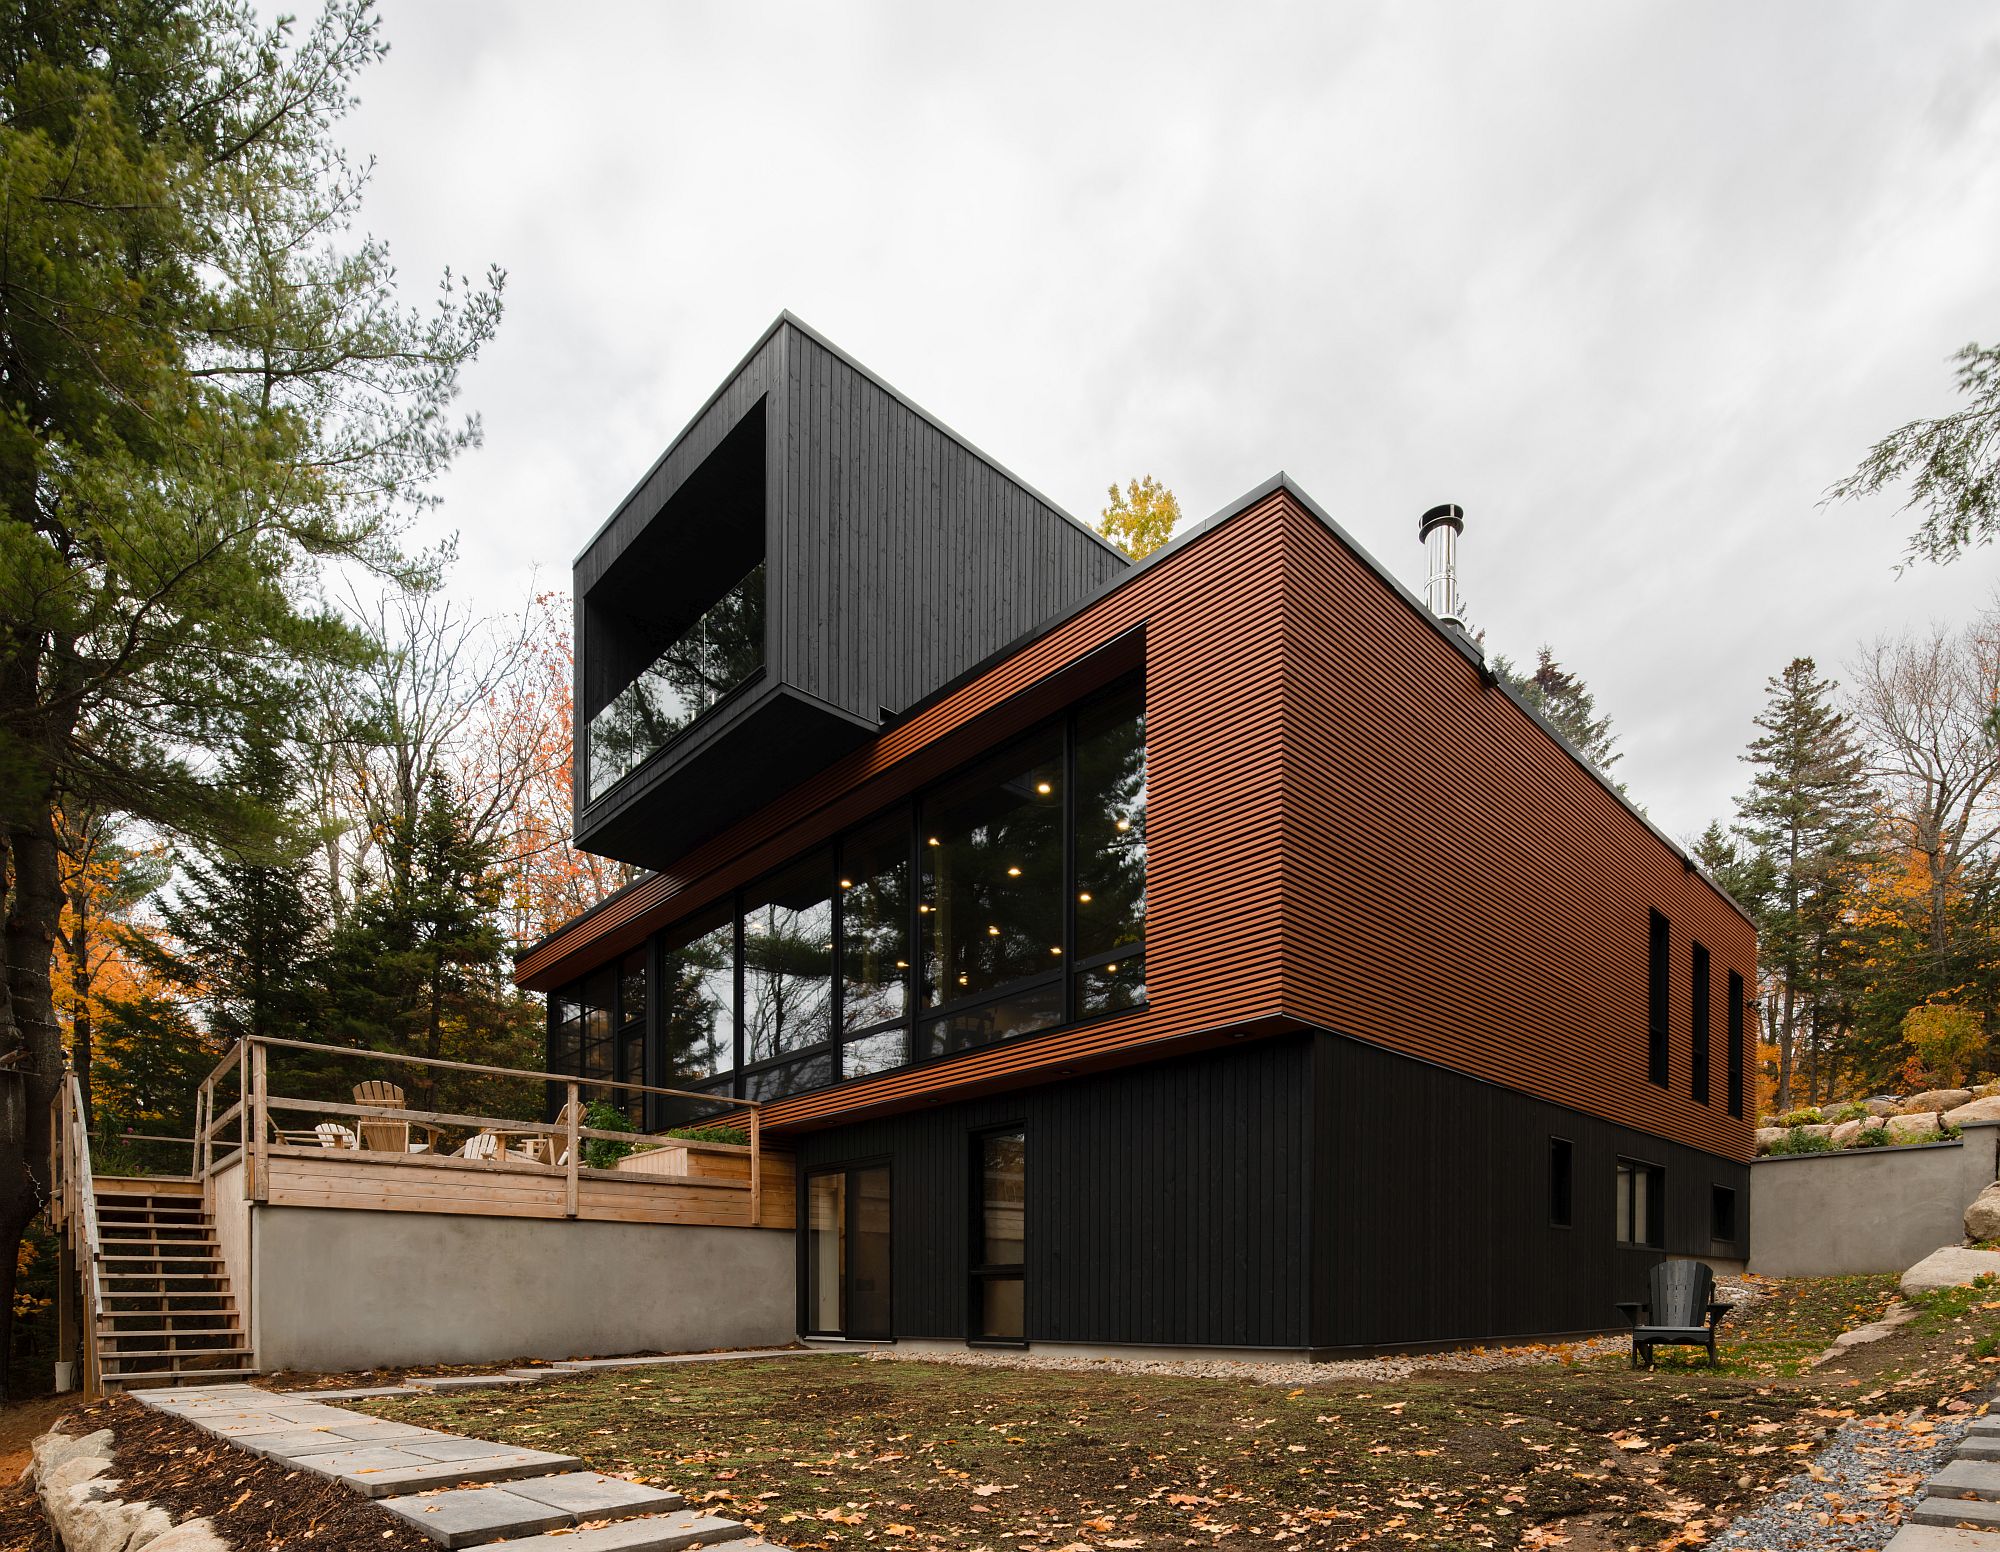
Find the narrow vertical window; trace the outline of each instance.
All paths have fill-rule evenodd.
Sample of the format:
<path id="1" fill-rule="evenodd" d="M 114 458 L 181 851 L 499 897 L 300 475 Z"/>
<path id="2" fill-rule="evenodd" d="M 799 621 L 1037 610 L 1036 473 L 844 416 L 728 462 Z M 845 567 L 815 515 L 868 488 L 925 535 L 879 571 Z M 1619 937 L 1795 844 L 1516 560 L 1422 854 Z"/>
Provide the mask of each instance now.
<path id="1" fill-rule="evenodd" d="M 1740 1119 L 1744 1114 L 1745 1025 L 1746 1004 L 1744 980 L 1738 972 L 1730 971 L 1727 977 L 1726 1094 L 1728 1115 Z"/>
<path id="2" fill-rule="evenodd" d="M 976 1196 L 973 1226 L 970 1335 L 976 1340 L 1018 1342 L 1025 1339 L 1024 1267 L 1025 1257 L 1025 1134 L 1021 1128 L 979 1134 L 974 1140 L 973 1160 Z"/>
<path id="3" fill-rule="evenodd" d="M 1705 1105 L 1710 1101 L 1710 984 L 1711 968 L 1709 951 L 1696 941 L 1691 947 L 1692 964 L 1691 987 L 1691 1069 L 1690 1096 L 1694 1102 Z"/>
<path id="4" fill-rule="evenodd" d="M 840 955 L 842 986 L 842 1077 L 862 1076 L 903 1065 L 909 1058 L 908 1011 L 911 817 L 907 810 L 899 810 L 843 840 L 837 884 L 840 891 Z"/>
<path id="5" fill-rule="evenodd" d="M 1551 1136 L 1549 1159 L 1549 1211 L 1551 1225 L 1561 1227 L 1571 1227 L 1573 1222 L 1573 1148 L 1570 1139 Z"/>
<path id="6" fill-rule="evenodd" d="M 1147 762 L 1143 691 L 1136 685 L 1080 711 L 1076 721 L 1074 855 L 1075 1011 L 1080 1018 L 1142 1005 L 1147 1001 L 1145 959 Z"/>
<path id="7" fill-rule="evenodd" d="M 642 1084 L 646 1082 L 645 1063 L 648 976 L 647 971 L 648 950 L 642 948 L 626 956 L 620 963 L 618 983 L 617 1079 L 621 1084 Z M 615 1105 L 637 1126 L 645 1126 L 645 1094 L 621 1088 L 616 1095 Z"/>
<path id="8" fill-rule="evenodd" d="M 1664 1244 L 1664 1168 L 1620 1157 L 1616 1162 L 1616 1203 L 1615 1236 L 1618 1243 L 1625 1246 L 1659 1248 Z"/>
<path id="9" fill-rule="evenodd" d="M 736 979 L 735 920 L 726 908 L 715 908 L 679 925 L 666 936 L 660 962 L 657 1081 L 662 1087 L 699 1088 L 730 1094 L 736 1065 Z M 687 1108 L 696 1102 L 668 1101 L 669 1125 L 691 1118 Z"/>
<path id="10" fill-rule="evenodd" d="M 1662 1087 L 1669 1086 L 1669 1024 L 1670 930 L 1667 918 L 1655 910 L 1649 912 L 1648 970 L 1648 1077 L 1651 1082 Z"/>
<path id="11" fill-rule="evenodd" d="M 1711 1236 L 1713 1240 L 1726 1243 L 1735 1243 L 1738 1237 L 1737 1220 L 1737 1194 L 1734 1189 L 1717 1185 L 1712 1187 L 1711 1202 Z"/>
<path id="12" fill-rule="evenodd" d="M 834 946 L 833 858 L 822 851 L 800 860 L 746 893 L 741 916 L 744 1091 L 751 1099 L 768 1100 L 829 1085 L 833 1077 Z"/>

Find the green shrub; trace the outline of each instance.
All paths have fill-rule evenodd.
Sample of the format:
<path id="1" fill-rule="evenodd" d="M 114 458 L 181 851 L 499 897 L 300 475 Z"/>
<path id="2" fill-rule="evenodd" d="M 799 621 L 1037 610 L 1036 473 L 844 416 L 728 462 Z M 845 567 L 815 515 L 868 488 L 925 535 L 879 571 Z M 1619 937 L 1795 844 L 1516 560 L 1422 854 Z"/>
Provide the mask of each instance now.
<path id="1" fill-rule="evenodd" d="M 1824 1134 L 1807 1131 L 1800 1127 L 1794 1127 L 1786 1135 L 1773 1142 L 1767 1150 L 1769 1155 L 1787 1155 L 1810 1154 L 1835 1151 L 1835 1146 L 1829 1137 Z"/>
<path id="2" fill-rule="evenodd" d="M 744 1129 L 719 1125 L 690 1126 L 671 1129 L 662 1134 L 669 1138 L 700 1142 L 746 1146 L 750 1143 L 748 1133 Z"/>
<path id="3" fill-rule="evenodd" d="M 1876 1148 L 1886 1147 L 1892 1145 L 1892 1138 L 1886 1126 L 1863 1126 L 1847 1146 L 1853 1149 Z"/>
<path id="4" fill-rule="evenodd" d="M 615 1167 L 616 1161 L 634 1152 L 634 1144 L 626 1141 L 593 1138 L 585 1140 L 582 1150 L 582 1161 L 588 1168 L 607 1169 Z M 599 1099 L 587 1105 L 582 1118 L 582 1127 L 592 1130 L 631 1132 L 635 1128 L 624 1112 Z"/>
<path id="5" fill-rule="evenodd" d="M 1779 1117 L 1776 1124 L 1790 1128 L 1806 1125 L 1823 1123 L 1828 1118 L 1815 1106 L 1795 1110 Z"/>
<path id="6" fill-rule="evenodd" d="M 1859 1101 L 1849 1101 L 1829 1111 L 1826 1118 L 1830 1123 L 1839 1124 L 1851 1120 L 1865 1119 L 1869 1114 L 1867 1106 Z"/>

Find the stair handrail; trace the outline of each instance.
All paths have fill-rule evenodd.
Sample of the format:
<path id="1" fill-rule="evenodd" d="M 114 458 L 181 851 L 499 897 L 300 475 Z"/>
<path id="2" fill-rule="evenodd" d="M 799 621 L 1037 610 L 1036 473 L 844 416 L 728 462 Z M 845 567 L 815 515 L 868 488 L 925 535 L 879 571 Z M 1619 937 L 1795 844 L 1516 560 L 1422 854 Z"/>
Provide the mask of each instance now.
<path id="1" fill-rule="evenodd" d="M 94 1395 L 101 1387 L 97 1328 L 102 1300 L 101 1251 L 88 1128 L 85 1122 L 79 1077 L 73 1070 L 67 1070 L 59 1090 L 61 1107 L 60 1145 L 61 1177 L 58 1183 L 68 1236 L 77 1260 L 84 1306 L 79 1324 L 84 1372 L 81 1378 L 83 1392 Z"/>

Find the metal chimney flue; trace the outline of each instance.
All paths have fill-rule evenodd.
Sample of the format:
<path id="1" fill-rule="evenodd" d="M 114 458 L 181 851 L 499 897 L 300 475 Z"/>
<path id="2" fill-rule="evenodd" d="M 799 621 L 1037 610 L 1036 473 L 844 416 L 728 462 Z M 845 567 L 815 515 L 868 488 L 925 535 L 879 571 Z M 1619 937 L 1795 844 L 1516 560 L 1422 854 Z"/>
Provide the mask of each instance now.
<path id="1" fill-rule="evenodd" d="M 1436 505 L 1424 513 L 1419 521 L 1419 537 L 1426 547 L 1429 565 L 1426 598 L 1427 605 L 1440 620 L 1464 629 L 1464 602 L 1458 590 L 1456 547 L 1464 526 L 1464 512 L 1457 504 Z"/>

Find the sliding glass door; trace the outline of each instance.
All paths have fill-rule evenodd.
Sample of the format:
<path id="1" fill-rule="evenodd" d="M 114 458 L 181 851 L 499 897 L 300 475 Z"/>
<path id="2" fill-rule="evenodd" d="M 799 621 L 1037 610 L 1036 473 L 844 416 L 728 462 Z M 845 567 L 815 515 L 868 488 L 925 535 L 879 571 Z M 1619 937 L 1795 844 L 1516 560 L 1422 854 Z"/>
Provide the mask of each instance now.
<path id="1" fill-rule="evenodd" d="M 891 1337 L 891 1173 L 885 1164 L 819 1171 L 807 1176 L 806 1208 L 805 1333 L 811 1335 L 880 1338 Z"/>

